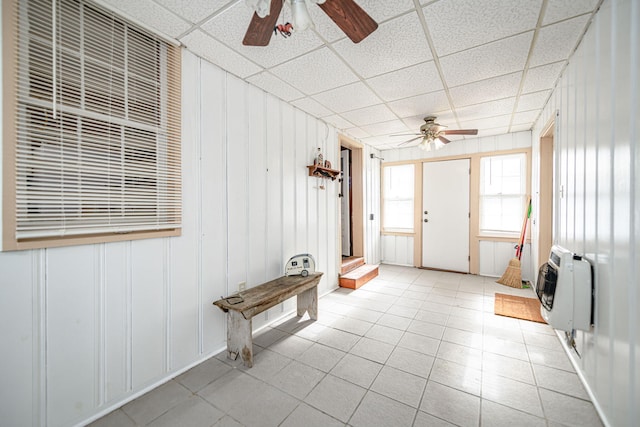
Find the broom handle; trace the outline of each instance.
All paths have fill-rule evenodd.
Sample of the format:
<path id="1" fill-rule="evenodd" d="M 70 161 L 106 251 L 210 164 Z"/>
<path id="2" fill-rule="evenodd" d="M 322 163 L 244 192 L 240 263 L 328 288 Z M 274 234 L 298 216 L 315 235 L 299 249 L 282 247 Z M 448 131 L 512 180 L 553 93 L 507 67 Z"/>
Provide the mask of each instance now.
<path id="1" fill-rule="evenodd" d="M 516 259 L 521 260 L 522 253 L 523 249 L 527 226 L 527 223 L 530 217 L 531 212 L 532 208 L 531 203 L 531 198 L 529 198 L 528 206 L 526 215 L 523 222 L 523 225 L 519 242 L 518 246 L 516 246 Z"/>

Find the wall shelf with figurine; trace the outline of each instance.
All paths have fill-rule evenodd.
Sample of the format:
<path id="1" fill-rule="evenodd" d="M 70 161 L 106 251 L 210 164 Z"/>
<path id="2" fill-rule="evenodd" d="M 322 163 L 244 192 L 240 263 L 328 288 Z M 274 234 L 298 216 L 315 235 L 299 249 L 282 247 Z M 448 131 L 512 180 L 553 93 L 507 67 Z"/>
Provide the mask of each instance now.
<path id="1" fill-rule="evenodd" d="M 309 172 L 309 176 L 313 176 L 323 178 L 328 178 L 334 180 L 340 175 L 341 171 L 332 169 L 328 167 L 320 166 L 316 164 L 307 166 Z"/>

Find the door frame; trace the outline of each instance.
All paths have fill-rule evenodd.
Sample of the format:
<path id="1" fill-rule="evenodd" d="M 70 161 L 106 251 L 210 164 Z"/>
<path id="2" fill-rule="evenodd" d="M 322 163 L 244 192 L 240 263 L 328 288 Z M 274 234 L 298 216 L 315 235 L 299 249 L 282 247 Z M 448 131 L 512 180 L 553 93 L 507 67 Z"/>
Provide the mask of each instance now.
<path id="1" fill-rule="evenodd" d="M 364 145 L 342 134 L 338 134 L 339 146 L 351 149 L 351 192 L 352 196 L 351 213 L 352 227 L 351 231 L 352 235 L 352 256 L 365 257 L 364 206 Z M 342 254 L 342 240 L 340 237 L 339 242 L 339 255 L 341 260 Z M 339 226 L 340 234 L 342 229 L 340 222 Z M 338 216 L 341 222 L 342 214 Z"/>
<path id="2" fill-rule="evenodd" d="M 553 195 L 554 191 L 553 187 L 555 178 L 554 140 L 555 132 L 555 114 L 545 126 L 542 131 L 539 138 L 538 153 L 538 191 L 537 224 L 537 255 L 536 272 L 538 267 L 548 259 L 550 249 L 554 241 L 553 232 L 553 217 L 554 199 Z"/>

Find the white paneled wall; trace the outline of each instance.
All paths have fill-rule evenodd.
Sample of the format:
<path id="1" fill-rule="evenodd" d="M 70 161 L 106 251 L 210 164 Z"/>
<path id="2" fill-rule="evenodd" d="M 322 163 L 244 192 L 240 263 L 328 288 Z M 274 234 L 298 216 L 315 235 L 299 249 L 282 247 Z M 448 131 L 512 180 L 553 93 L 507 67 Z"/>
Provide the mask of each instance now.
<path id="1" fill-rule="evenodd" d="M 515 257 L 514 242 L 506 242 L 483 240 L 479 240 L 479 274 L 483 276 L 496 277 L 502 276 L 511 259 Z M 521 260 L 521 267 L 522 279 L 530 281 L 533 280 L 531 261 L 532 257 L 530 244 L 525 244 L 523 250 Z"/>
<path id="2" fill-rule="evenodd" d="M 2 345 L 0 371 L 0 426 L 37 425 L 59 426 L 83 423 L 163 382 L 226 347 L 225 316 L 211 302 L 236 291 L 240 281 L 251 287 L 282 275 L 285 260 L 298 253 L 307 252 L 315 255 L 318 270 L 324 272 L 319 291 L 324 294 L 337 286 L 339 211 L 337 182 L 307 176 L 307 167 L 319 145 L 332 164 L 339 164 L 338 138 L 333 128 L 185 51 L 183 58 L 183 228 L 181 237 L 15 252 L 0 253 L 0 336 Z M 365 204 L 375 220 L 367 222 L 367 255 L 379 261 L 379 164 L 367 163 Z M 254 328 L 262 327 L 296 306 L 294 300 L 273 308 L 254 319 Z"/>
<path id="3" fill-rule="evenodd" d="M 570 352 L 607 424 L 613 426 L 637 426 L 640 415 L 640 285 L 638 275 L 640 260 L 640 195 L 638 138 L 640 129 L 640 90 L 638 86 L 640 62 L 640 2 L 633 0 L 612 0 L 604 2 L 565 71 L 534 130 L 536 140 L 546 123 L 557 113 L 554 143 L 556 166 L 555 176 L 555 242 L 590 259 L 594 267 L 595 287 L 595 328 L 589 332 L 578 332 L 576 339 L 578 353 Z M 532 151 L 538 153 L 537 140 Z"/>
<path id="4" fill-rule="evenodd" d="M 413 266 L 414 253 L 414 237 L 405 235 L 381 235 L 382 255 L 382 260 L 384 263 L 391 264 Z"/>

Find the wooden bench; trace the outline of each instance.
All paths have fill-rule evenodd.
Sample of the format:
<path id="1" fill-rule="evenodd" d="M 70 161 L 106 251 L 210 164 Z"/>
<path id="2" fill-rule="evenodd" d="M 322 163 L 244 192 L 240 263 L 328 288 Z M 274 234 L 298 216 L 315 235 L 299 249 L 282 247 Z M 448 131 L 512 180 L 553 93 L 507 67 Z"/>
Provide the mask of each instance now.
<path id="1" fill-rule="evenodd" d="M 323 273 L 314 273 L 307 276 L 284 276 L 271 281 L 219 300 L 212 303 L 227 313 L 227 357 L 235 361 L 240 354 L 245 366 L 252 367 L 253 363 L 252 330 L 252 317 L 292 297 L 297 295 L 297 316 L 302 316 L 307 311 L 311 319 L 317 320 L 318 308 L 318 297 L 317 286 Z"/>

